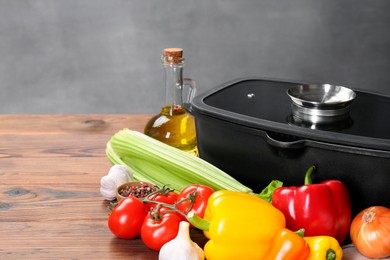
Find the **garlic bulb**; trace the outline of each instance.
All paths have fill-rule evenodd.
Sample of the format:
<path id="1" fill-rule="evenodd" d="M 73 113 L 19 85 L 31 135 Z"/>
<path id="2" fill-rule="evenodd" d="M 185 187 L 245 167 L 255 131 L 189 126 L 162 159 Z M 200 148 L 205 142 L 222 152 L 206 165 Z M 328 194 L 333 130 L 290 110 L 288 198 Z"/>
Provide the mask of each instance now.
<path id="1" fill-rule="evenodd" d="M 129 168 L 123 165 L 113 165 L 110 169 L 107 175 L 102 177 L 100 181 L 100 191 L 103 197 L 107 200 L 111 201 L 115 199 L 116 197 L 116 188 L 120 185 L 126 182 L 132 181 L 132 174 L 129 169 Z"/>
<path id="2" fill-rule="evenodd" d="M 163 245 L 159 253 L 159 260 L 204 260 L 204 251 L 196 243 L 191 240 L 189 231 L 190 227 L 189 223 L 183 220 L 180 224 L 178 233 L 176 237 L 172 240 Z"/>

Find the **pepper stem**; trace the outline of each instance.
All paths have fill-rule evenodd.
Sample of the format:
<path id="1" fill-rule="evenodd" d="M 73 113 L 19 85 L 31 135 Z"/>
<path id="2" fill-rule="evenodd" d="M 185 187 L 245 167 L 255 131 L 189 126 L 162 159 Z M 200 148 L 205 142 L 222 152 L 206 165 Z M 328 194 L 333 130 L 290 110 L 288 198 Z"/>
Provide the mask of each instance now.
<path id="1" fill-rule="evenodd" d="M 301 237 L 303 238 L 304 236 L 305 229 L 302 228 L 294 232 L 295 233 Z"/>
<path id="2" fill-rule="evenodd" d="M 332 249 L 328 249 L 327 252 L 326 256 L 326 260 L 335 260 L 336 258 L 336 252 Z"/>
<path id="3" fill-rule="evenodd" d="M 194 211 L 190 211 L 187 215 L 187 220 L 195 227 L 199 229 L 204 231 L 208 231 L 209 229 L 210 222 L 209 221 L 202 218 L 197 215 L 196 215 Z"/>
<path id="4" fill-rule="evenodd" d="M 316 170 L 316 166 L 315 165 L 311 165 L 313 166 L 309 167 L 305 175 L 304 184 L 307 185 L 312 184 L 312 173 Z"/>

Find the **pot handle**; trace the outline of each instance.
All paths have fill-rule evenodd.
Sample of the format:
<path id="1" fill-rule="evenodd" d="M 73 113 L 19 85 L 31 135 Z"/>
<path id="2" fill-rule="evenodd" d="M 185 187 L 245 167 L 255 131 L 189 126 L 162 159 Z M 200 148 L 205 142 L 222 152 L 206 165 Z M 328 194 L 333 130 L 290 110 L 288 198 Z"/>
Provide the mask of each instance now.
<path id="1" fill-rule="evenodd" d="M 182 93 L 183 97 L 183 100 L 182 105 L 188 113 L 193 114 L 192 106 L 191 104 L 194 97 L 196 93 L 196 83 L 193 79 L 189 78 L 184 78 L 183 81 L 183 91 L 185 86 L 187 88 L 187 92 L 186 93 Z M 188 97 L 184 99 L 184 96 L 186 96 Z"/>
<path id="2" fill-rule="evenodd" d="M 266 132 L 266 140 L 268 144 L 276 148 L 283 149 L 303 149 L 305 146 L 306 141 L 305 139 L 301 139 L 298 137 L 290 135 L 279 133 L 270 132 Z"/>
<path id="3" fill-rule="evenodd" d="M 192 107 L 192 103 L 190 102 L 188 103 L 183 103 L 183 106 L 186 111 L 192 115 L 194 115 Z"/>

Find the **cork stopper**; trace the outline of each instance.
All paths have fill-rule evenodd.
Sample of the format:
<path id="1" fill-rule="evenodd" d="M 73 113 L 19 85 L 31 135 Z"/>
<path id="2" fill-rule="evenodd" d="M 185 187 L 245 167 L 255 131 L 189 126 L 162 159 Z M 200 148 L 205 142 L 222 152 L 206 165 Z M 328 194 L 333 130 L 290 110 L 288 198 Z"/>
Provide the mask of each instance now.
<path id="1" fill-rule="evenodd" d="M 180 63 L 181 63 L 184 61 L 183 54 L 183 49 L 181 48 L 166 48 L 165 50 L 164 48 L 163 61 L 177 64 Z"/>
<path id="2" fill-rule="evenodd" d="M 164 49 L 164 56 L 166 56 L 180 58 L 183 56 L 183 49 L 181 48 L 168 48 Z"/>

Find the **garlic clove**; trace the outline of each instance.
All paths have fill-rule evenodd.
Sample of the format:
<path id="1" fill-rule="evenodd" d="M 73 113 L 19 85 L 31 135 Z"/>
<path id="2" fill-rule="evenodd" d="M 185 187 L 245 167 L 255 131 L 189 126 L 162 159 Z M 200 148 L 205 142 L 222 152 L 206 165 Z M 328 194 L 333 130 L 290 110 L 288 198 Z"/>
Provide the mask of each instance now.
<path id="1" fill-rule="evenodd" d="M 116 187 L 117 187 L 113 177 L 106 175 L 107 176 L 103 176 L 100 181 L 100 192 L 103 197 L 107 200 L 111 201 L 115 199 L 116 197 Z"/>
<path id="2" fill-rule="evenodd" d="M 190 235 L 190 226 L 188 222 L 182 221 L 180 224 L 178 233 L 176 237 L 172 240 L 163 245 L 164 246 L 160 249 L 159 256 L 159 260 L 204 260 L 204 253 L 203 249 L 199 247 L 196 243 L 191 240 Z"/>
<path id="3" fill-rule="evenodd" d="M 133 174 L 132 173 L 129 168 L 123 165 L 113 165 L 110 169 L 107 175 L 113 177 L 115 182 L 116 186 L 117 187 L 123 183 L 132 181 Z"/>
<path id="4" fill-rule="evenodd" d="M 103 176 L 100 181 L 100 192 L 105 199 L 111 201 L 115 199 L 116 197 L 116 188 L 120 185 L 127 182 L 132 181 L 132 174 L 129 169 L 129 168 L 123 165 L 113 165 L 110 169 L 107 175 Z"/>

